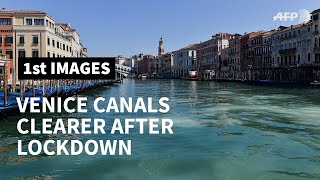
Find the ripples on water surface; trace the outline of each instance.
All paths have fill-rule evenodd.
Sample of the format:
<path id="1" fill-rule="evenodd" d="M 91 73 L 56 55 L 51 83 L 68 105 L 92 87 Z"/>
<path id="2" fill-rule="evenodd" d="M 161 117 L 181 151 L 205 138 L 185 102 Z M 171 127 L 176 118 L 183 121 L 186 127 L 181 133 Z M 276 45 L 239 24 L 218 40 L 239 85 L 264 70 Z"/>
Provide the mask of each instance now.
<path id="1" fill-rule="evenodd" d="M 250 86 L 234 83 L 198 82 L 175 80 L 127 80 L 122 84 L 98 88 L 85 92 L 80 96 L 89 96 L 90 103 L 96 97 L 152 97 L 156 99 L 162 97 L 169 97 L 171 110 L 168 114 L 163 115 L 133 114 L 116 115 L 112 114 L 95 114 L 92 108 L 88 114 L 73 114 L 27 115 L 11 117 L 0 123 L 0 178 L 8 178 L 63 179 L 197 179 L 214 179 L 239 180 L 246 179 L 250 180 L 289 179 L 320 179 L 320 90 L 303 88 L 282 88 Z M 74 117 L 79 118 L 85 117 L 110 119 L 119 118 L 141 118 L 146 117 L 169 118 L 174 120 L 174 135 L 140 135 L 134 133 L 120 138 L 132 139 L 132 156 L 111 157 L 107 156 L 46 156 L 28 157 L 17 156 L 17 139 L 27 141 L 35 138 L 43 140 L 50 139 L 103 139 L 118 138 L 105 135 L 95 135 L 85 136 L 65 135 L 39 136 L 31 135 L 23 136 L 19 135 L 16 129 L 16 121 L 22 117 L 42 119 L 43 117 L 62 118 Z"/>

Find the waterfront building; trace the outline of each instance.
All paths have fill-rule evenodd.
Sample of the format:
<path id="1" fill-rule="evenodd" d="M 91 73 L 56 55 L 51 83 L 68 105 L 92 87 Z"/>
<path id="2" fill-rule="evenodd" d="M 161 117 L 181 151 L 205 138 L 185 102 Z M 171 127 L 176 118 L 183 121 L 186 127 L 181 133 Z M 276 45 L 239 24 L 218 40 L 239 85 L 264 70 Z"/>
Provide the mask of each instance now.
<path id="1" fill-rule="evenodd" d="M 212 79 L 215 74 L 214 69 L 220 68 L 218 67 L 214 67 L 218 64 L 213 64 L 214 61 L 215 63 L 214 56 L 214 46 L 213 48 L 214 42 L 215 40 L 212 38 L 208 40 L 203 42 L 200 42 L 197 46 L 196 54 L 197 58 L 197 70 L 199 78 L 205 78 Z"/>
<path id="2" fill-rule="evenodd" d="M 12 62 L 8 63 L 7 68 L 7 78 L 10 80 L 12 80 L 13 68 L 13 52 L 15 51 L 13 43 L 13 17 L 10 15 L 5 13 L 6 11 L 5 7 L 4 9 L 3 7 L 0 13 L 0 54 L 3 55 L 8 55 L 8 57 L 7 58 Z M 1 67 L 0 74 L 3 74 L 4 70 Z"/>
<path id="3" fill-rule="evenodd" d="M 173 64 L 173 53 L 171 52 L 170 52 L 163 54 L 155 57 L 155 58 L 150 60 L 148 64 L 149 70 L 149 76 L 155 78 L 172 78 L 173 76 L 172 70 Z"/>
<path id="4" fill-rule="evenodd" d="M 70 27 L 70 25 L 65 23 L 56 23 L 54 19 L 46 13 L 41 11 L 25 10 L 9 10 L 3 9 L 0 13 L 0 29 L 7 32 L 1 34 L 4 46 L 1 46 L 2 52 L 9 55 L 12 60 L 12 65 L 10 71 L 11 75 L 9 79 L 9 83 L 11 82 L 14 86 L 18 83 L 17 80 L 18 64 L 17 62 L 19 57 L 35 57 L 33 58 L 42 57 L 87 57 L 87 49 L 83 47 L 78 34 L 76 30 Z"/>
<path id="5" fill-rule="evenodd" d="M 149 60 L 147 64 L 148 64 L 148 71 L 149 77 L 151 77 L 155 78 L 156 77 L 160 77 L 161 71 L 161 58 L 160 60 L 159 56 L 156 57 L 152 59 Z"/>
<path id="6" fill-rule="evenodd" d="M 7 63 L 13 60 L 9 58 L 9 55 L 5 55 L 0 53 L 0 77 L 1 81 L 5 79 L 2 78 L 4 78 L 3 76 L 9 72 L 9 70 L 7 67 L 6 70 L 7 70 L 5 74 L 5 62 L 6 64 L 7 62 L 6 66 L 7 65 L 9 64 Z"/>
<path id="7" fill-rule="evenodd" d="M 143 54 L 141 53 L 137 55 L 134 55 L 132 56 L 130 62 L 129 60 L 127 64 L 126 65 L 126 66 L 131 67 L 132 71 L 134 74 L 138 74 L 138 62 L 143 59 Z"/>
<path id="8" fill-rule="evenodd" d="M 161 68 L 160 75 L 161 76 L 164 78 L 173 78 L 173 73 L 172 69 L 174 61 L 174 59 L 173 52 L 168 52 L 166 53 L 161 55 L 156 58 L 156 59 L 160 59 L 161 64 Z"/>
<path id="9" fill-rule="evenodd" d="M 228 78 L 233 80 L 237 80 L 241 78 L 240 63 L 240 42 L 242 35 L 238 34 L 236 34 L 230 39 L 229 40 L 228 54 L 229 58 L 227 62 L 228 68 L 228 70 L 231 72 L 228 74 Z"/>
<path id="10" fill-rule="evenodd" d="M 215 79 L 220 78 L 220 73 L 221 53 L 222 49 L 224 49 L 228 47 L 228 40 L 234 35 L 227 33 L 220 33 L 215 35 L 210 39 L 204 42 L 200 42 L 197 46 L 197 52 L 196 50 L 197 58 L 197 70 L 200 77 L 200 78 L 207 79 Z"/>
<path id="11" fill-rule="evenodd" d="M 312 43 L 312 61 L 314 62 L 313 66 L 314 70 L 313 72 L 314 76 L 314 79 L 320 79 L 320 37 L 319 33 L 320 19 L 320 9 L 317 9 L 311 13 L 312 15 L 312 39 L 311 37 Z"/>
<path id="12" fill-rule="evenodd" d="M 173 78 L 177 78 L 188 77 L 189 71 L 195 71 L 196 69 L 196 56 L 197 44 L 191 44 L 179 50 L 173 52 L 173 60 L 174 58 L 173 67 Z"/>
<path id="13" fill-rule="evenodd" d="M 229 52 L 229 48 L 225 48 L 221 50 L 221 54 L 220 69 L 220 74 L 219 78 L 224 80 L 229 79 L 230 72 L 229 68 L 229 64 L 228 64 L 230 60 Z"/>
<path id="14" fill-rule="evenodd" d="M 149 62 L 153 60 L 156 57 L 153 55 L 145 55 L 142 57 L 143 58 L 137 61 L 138 70 L 138 74 L 149 74 Z"/>
<path id="15" fill-rule="evenodd" d="M 273 30 L 265 32 L 262 35 L 262 61 L 260 73 L 260 79 L 265 80 L 271 80 L 272 78 L 272 34 L 276 32 L 276 30 Z"/>
<path id="16" fill-rule="evenodd" d="M 258 36 L 262 33 L 260 32 L 253 32 L 249 33 L 246 33 L 241 37 L 240 42 L 241 46 L 240 59 L 241 71 L 241 75 L 242 79 L 247 80 L 252 80 L 253 78 L 252 74 L 253 62 L 254 56 L 253 58 L 252 52 L 253 54 L 252 49 L 254 49 L 254 42 L 250 41 L 252 40 L 257 36 Z M 250 49 L 249 47 L 250 45 Z"/>
<path id="17" fill-rule="evenodd" d="M 262 65 L 262 34 L 265 32 L 261 31 L 257 33 L 256 34 L 249 37 L 249 48 L 248 65 L 250 69 L 250 79 L 248 80 L 260 80 L 260 73 Z"/>
<path id="18" fill-rule="evenodd" d="M 313 77 L 312 70 L 312 66 L 313 62 L 311 58 L 312 49 L 311 44 L 311 22 L 304 24 L 292 25 L 289 27 L 285 27 L 283 26 L 279 27 L 277 32 L 273 33 L 272 38 L 272 48 L 273 72 L 274 80 L 287 81 L 297 81 L 306 82 L 311 81 Z"/>

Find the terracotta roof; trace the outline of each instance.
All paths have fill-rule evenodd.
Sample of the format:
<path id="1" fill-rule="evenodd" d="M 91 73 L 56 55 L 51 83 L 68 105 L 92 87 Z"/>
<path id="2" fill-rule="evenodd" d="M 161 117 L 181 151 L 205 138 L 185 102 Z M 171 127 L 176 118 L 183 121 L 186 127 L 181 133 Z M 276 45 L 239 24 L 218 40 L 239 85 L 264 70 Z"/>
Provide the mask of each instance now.
<path id="1" fill-rule="evenodd" d="M 77 31 L 75 29 L 71 28 L 71 26 L 67 23 L 56 23 L 56 26 L 60 26 L 63 30 L 68 31 Z"/>
<path id="2" fill-rule="evenodd" d="M 291 31 L 289 30 L 297 29 L 302 27 L 311 25 L 311 21 L 307 23 L 302 23 L 294 25 L 287 27 L 282 27 L 284 28 L 279 30 L 280 26 L 278 29 L 278 31 L 275 31 L 281 33 L 282 32 Z"/>
<path id="3" fill-rule="evenodd" d="M 192 43 L 194 44 L 191 44 L 185 47 L 180 49 L 180 50 L 191 49 L 196 49 L 197 48 L 197 44 L 196 43 Z"/>
<path id="4" fill-rule="evenodd" d="M 256 32 L 253 32 L 249 33 L 249 38 L 253 38 L 262 34 L 263 32 L 264 31 L 260 31 Z"/>
<path id="5" fill-rule="evenodd" d="M 263 32 L 263 35 L 268 36 L 269 36 L 277 32 L 277 30 L 273 30 L 275 29 L 269 31 Z"/>

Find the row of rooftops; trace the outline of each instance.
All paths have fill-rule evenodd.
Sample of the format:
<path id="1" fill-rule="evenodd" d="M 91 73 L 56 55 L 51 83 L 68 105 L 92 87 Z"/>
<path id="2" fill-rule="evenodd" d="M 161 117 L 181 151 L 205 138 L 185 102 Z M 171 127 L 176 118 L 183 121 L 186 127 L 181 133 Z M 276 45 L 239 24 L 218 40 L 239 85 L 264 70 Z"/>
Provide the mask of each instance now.
<path id="1" fill-rule="evenodd" d="M 2 8 L 0 12 L 0 14 L 12 15 L 15 14 L 46 14 L 45 12 L 36 10 L 6 10 L 6 8 Z"/>
<path id="2" fill-rule="evenodd" d="M 270 36 L 276 33 L 284 33 L 284 32 L 300 28 L 305 26 L 309 26 L 311 25 L 311 21 L 307 22 L 309 23 L 303 23 L 295 25 L 287 26 L 279 26 L 278 29 L 273 29 L 269 31 L 259 31 L 255 32 L 245 33 L 242 35 L 237 33 L 235 34 L 225 33 L 221 33 L 213 35 L 212 38 L 203 42 L 201 42 L 198 44 L 205 43 L 213 39 L 226 39 L 230 40 L 236 38 L 240 38 L 244 36 L 246 36 L 250 39 L 258 36 L 265 35 Z M 187 46 L 178 50 L 193 49 L 197 48 L 197 45 L 199 45 L 195 43 Z M 320 9 L 316 10 L 316 11 L 320 12 Z"/>
<path id="3" fill-rule="evenodd" d="M 35 10 L 6 10 L 6 8 L 2 8 L 0 12 L 0 15 L 14 16 L 15 15 L 42 15 L 50 17 L 52 20 L 53 18 L 53 17 L 48 15 L 46 12 Z M 57 25 L 61 26 L 64 30 L 69 31 L 77 31 L 74 29 L 72 29 L 68 23 L 54 23 Z"/>
<path id="4" fill-rule="evenodd" d="M 312 21 L 310 20 L 309 22 L 305 23 L 298 24 L 289 26 L 280 26 L 276 29 L 273 29 L 269 31 L 259 31 L 255 32 L 245 33 L 242 35 L 237 33 L 233 34 L 229 33 L 218 33 L 214 35 L 212 35 L 212 38 L 203 42 L 198 43 L 194 43 L 187 46 L 178 50 L 177 50 L 173 52 L 184 50 L 192 50 L 197 49 L 198 45 L 203 43 L 207 43 L 207 42 L 212 40 L 213 39 L 217 39 L 217 40 L 221 39 L 225 39 L 232 40 L 230 39 L 240 38 L 244 36 L 246 36 L 250 39 L 259 36 L 267 35 L 265 36 L 271 36 L 276 33 L 284 33 L 284 32 L 296 29 L 307 26 L 311 26 Z M 312 14 L 320 12 L 320 9 L 319 9 L 312 11 Z M 151 56 L 153 55 L 148 55 Z"/>
<path id="5" fill-rule="evenodd" d="M 53 20 L 54 20 L 52 16 L 49 16 L 46 12 L 35 10 L 7 10 L 6 8 L 2 8 L 0 12 L 0 16 L 13 16 L 17 15 L 21 16 L 26 15 L 39 15 L 46 16 Z M 78 36 L 80 36 L 79 35 L 75 29 L 71 28 L 70 24 L 66 23 L 55 23 L 55 25 L 61 27 L 63 31 L 68 32 L 76 32 Z M 59 34 L 61 33 L 57 32 L 55 32 Z M 81 41 L 80 44 L 82 44 Z"/>

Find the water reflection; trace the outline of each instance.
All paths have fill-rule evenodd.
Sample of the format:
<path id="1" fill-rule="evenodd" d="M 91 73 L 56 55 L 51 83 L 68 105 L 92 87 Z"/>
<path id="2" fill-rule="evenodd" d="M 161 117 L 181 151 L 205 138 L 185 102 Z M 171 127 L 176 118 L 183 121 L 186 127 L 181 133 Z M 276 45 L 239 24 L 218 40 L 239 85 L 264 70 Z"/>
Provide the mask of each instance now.
<path id="1" fill-rule="evenodd" d="M 282 88 L 250 86 L 234 83 L 198 82 L 192 81 L 170 80 L 127 80 L 122 84 L 99 88 L 85 92 L 80 96 L 88 96 L 91 103 L 99 96 L 107 97 L 152 97 L 156 99 L 165 96 L 170 98 L 171 111 L 166 115 L 144 114 L 113 114 L 98 114 L 90 107 L 88 114 L 28 114 L 11 117 L 0 123 L 0 178 L 23 177 L 55 179 L 64 178 L 71 179 L 88 178 L 92 175 L 101 179 L 131 179 L 200 179 L 240 179 L 303 179 L 319 179 L 320 147 L 320 101 L 319 90 L 304 88 Z M 85 155 L 71 157 L 67 156 L 17 156 L 17 140 L 21 139 L 26 142 L 36 138 L 42 141 L 49 139 L 108 139 L 116 137 L 96 135 L 81 136 L 77 135 L 20 135 L 16 129 L 16 121 L 23 117 L 40 119 L 45 117 L 58 118 L 82 118 L 86 117 L 110 119 L 119 118 L 147 118 L 151 117 L 164 118 L 170 118 L 174 120 L 174 130 L 175 134 L 171 136 L 165 135 L 156 136 L 152 135 L 141 135 L 134 133 L 124 137 L 133 139 L 133 156 L 127 157 L 110 157 L 96 156 L 92 157 Z"/>

